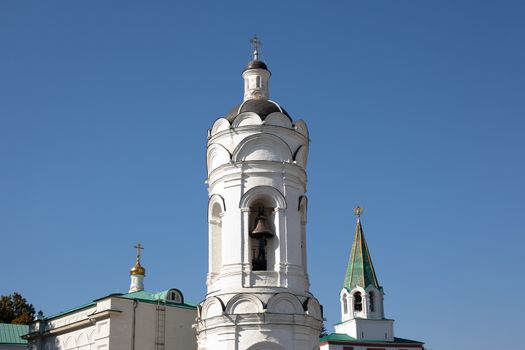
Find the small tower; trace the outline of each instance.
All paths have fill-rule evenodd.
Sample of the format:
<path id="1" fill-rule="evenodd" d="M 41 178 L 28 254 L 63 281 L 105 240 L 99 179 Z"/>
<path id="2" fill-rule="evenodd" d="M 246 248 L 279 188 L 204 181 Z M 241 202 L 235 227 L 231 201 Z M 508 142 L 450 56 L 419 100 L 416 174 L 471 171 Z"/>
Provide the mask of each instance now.
<path id="1" fill-rule="evenodd" d="M 259 49 L 261 44 L 256 35 L 251 41 L 253 48 L 253 58 L 246 66 L 242 74 L 244 81 L 244 101 L 253 99 L 260 100 L 269 100 L 269 95 L 268 82 L 271 74 L 266 64 L 259 60 Z"/>
<path id="2" fill-rule="evenodd" d="M 393 334 L 393 320 L 384 319 L 383 296 L 383 288 L 379 285 L 365 238 L 363 232 L 360 217 L 363 209 L 357 206 L 353 211 L 357 217 L 357 221 L 354 239 L 346 272 L 343 289 L 341 291 L 340 296 L 342 319 L 342 323 L 336 325 L 336 332 L 346 333 L 355 338 L 360 340 L 365 339 L 378 339 L 392 341 L 394 337 Z"/>
<path id="3" fill-rule="evenodd" d="M 130 284 L 129 293 L 136 292 L 144 290 L 144 279 L 146 271 L 144 267 L 140 264 L 141 251 L 145 248 L 139 243 L 133 247 L 137 249 L 137 256 L 135 264 L 130 270 L 131 283 Z"/>
<path id="4" fill-rule="evenodd" d="M 379 284 L 363 232 L 360 217 L 363 209 L 357 206 L 353 211 L 357 217 L 355 235 L 345 276 L 344 285 L 340 293 L 342 321 L 335 325 L 335 332 L 320 339 L 320 350 L 329 350 L 352 349 L 356 350 L 375 349 L 404 350 L 408 348 L 415 350 L 422 350 L 424 343 L 418 341 L 394 337 L 393 324 L 394 320 L 385 318 L 383 304 L 383 289 Z"/>

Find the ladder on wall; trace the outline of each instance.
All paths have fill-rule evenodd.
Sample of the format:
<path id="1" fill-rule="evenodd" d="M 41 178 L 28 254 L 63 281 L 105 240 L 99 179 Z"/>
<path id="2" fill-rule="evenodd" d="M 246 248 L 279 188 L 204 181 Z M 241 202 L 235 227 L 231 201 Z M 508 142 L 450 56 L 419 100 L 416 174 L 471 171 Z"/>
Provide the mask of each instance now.
<path id="1" fill-rule="evenodd" d="M 159 299 L 156 309 L 156 333 L 155 350 L 165 350 L 165 340 L 166 318 L 166 306 L 161 304 Z"/>

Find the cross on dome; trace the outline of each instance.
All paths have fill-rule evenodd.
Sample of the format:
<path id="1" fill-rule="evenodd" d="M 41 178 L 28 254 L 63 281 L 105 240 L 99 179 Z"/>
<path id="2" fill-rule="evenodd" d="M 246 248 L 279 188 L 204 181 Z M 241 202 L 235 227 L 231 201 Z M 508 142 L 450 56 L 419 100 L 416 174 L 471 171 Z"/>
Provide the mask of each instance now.
<path id="1" fill-rule="evenodd" d="M 139 241 L 138 244 L 133 247 L 137 249 L 137 260 L 140 260 L 141 252 L 141 250 L 144 250 L 144 248 Z"/>
<path id="2" fill-rule="evenodd" d="M 254 35 L 252 39 L 250 39 L 250 43 L 252 44 L 253 50 L 253 60 L 258 60 L 259 50 L 259 49 L 262 45 L 262 43 L 257 36 L 258 35 Z"/>
<path id="3" fill-rule="evenodd" d="M 144 250 L 144 248 L 141 244 L 140 241 L 138 244 L 133 247 L 137 249 L 137 256 L 135 264 L 131 269 L 130 271 L 130 275 L 142 275 L 144 276 L 146 271 L 144 267 L 141 264 L 140 257 L 141 259 L 141 250 Z"/>

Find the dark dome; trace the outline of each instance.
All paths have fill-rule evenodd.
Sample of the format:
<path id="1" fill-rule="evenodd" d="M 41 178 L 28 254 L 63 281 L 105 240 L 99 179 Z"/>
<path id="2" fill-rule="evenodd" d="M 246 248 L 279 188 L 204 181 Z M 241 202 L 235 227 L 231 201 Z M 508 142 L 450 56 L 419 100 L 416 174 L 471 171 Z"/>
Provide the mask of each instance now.
<path id="1" fill-rule="evenodd" d="M 246 112 L 253 112 L 258 114 L 263 121 L 270 114 L 276 112 L 281 112 L 289 118 L 291 122 L 293 122 L 290 116 L 284 108 L 280 107 L 277 103 L 267 100 L 263 100 L 251 99 L 244 102 L 235 106 L 225 117 L 230 123 L 241 113 Z"/>
<path id="2" fill-rule="evenodd" d="M 246 65 L 245 70 L 254 69 L 263 69 L 268 70 L 267 66 L 264 62 L 257 60 L 252 60 Z"/>

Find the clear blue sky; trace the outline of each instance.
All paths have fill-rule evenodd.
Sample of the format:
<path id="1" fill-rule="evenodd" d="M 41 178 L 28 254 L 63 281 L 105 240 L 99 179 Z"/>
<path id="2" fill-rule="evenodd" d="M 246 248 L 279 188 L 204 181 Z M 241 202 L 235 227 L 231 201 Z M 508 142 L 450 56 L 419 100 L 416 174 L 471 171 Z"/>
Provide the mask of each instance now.
<path id="1" fill-rule="evenodd" d="M 434 350 L 515 348 L 522 343 L 524 302 L 525 94 L 525 1 L 293 1 L 0 1 L 0 222 L 2 274 L 0 295 L 18 291 L 48 315 L 114 292 L 126 292 L 129 282 L 128 272 L 134 261 L 133 245 L 139 240 L 145 245 L 146 288 L 155 290 L 179 287 L 189 301 L 203 300 L 207 267 L 207 242 L 205 168 L 206 131 L 214 121 L 242 99 L 241 70 L 250 57 L 249 38 L 256 32 L 263 41 L 262 55 L 273 74 L 270 86 L 272 98 L 282 104 L 295 119 L 306 119 L 312 138 L 309 166 L 309 267 L 313 291 L 324 306 L 328 330 L 340 320 L 338 299 L 356 222 L 350 209 L 358 204 L 364 207 L 363 225 L 380 282 L 384 286 L 386 315 L 395 319 L 396 335 L 425 341 Z"/>

